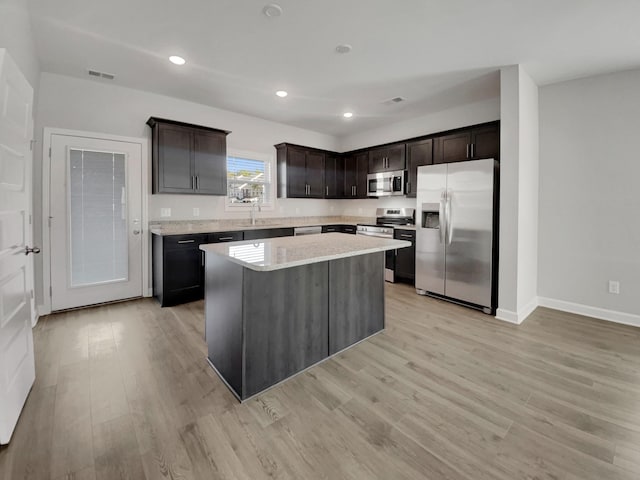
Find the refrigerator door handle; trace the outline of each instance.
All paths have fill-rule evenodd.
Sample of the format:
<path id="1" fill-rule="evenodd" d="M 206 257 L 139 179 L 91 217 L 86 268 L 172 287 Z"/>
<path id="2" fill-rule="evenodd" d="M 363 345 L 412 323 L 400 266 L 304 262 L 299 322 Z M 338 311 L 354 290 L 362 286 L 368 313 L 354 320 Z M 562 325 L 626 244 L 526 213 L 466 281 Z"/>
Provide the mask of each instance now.
<path id="1" fill-rule="evenodd" d="M 453 233 L 452 210 L 452 201 L 453 191 L 448 190 L 446 195 L 447 205 L 446 211 L 447 225 L 447 235 L 448 239 L 447 244 L 451 246 Z"/>
<path id="2" fill-rule="evenodd" d="M 440 243 L 446 243 L 446 215 L 445 208 L 446 196 L 446 192 L 444 189 L 441 193 L 439 207 L 439 235 Z"/>

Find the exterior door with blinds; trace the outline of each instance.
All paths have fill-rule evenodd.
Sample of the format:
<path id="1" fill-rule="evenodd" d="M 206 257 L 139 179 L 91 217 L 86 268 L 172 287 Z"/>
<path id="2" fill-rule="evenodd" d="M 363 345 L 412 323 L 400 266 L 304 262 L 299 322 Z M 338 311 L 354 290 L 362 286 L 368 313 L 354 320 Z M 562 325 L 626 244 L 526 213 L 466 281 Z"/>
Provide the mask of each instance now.
<path id="1" fill-rule="evenodd" d="M 142 227 L 141 223 L 142 203 L 142 171 L 141 144 L 55 134 L 51 138 L 51 174 L 50 197 L 51 225 L 51 303 L 53 311 L 142 296 Z"/>

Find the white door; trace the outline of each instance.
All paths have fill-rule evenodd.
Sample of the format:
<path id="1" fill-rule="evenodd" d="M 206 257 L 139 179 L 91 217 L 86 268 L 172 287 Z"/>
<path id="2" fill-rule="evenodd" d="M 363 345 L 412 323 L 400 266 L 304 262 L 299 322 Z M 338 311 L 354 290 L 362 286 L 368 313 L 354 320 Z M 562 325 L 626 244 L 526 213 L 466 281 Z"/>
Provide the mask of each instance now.
<path id="1" fill-rule="evenodd" d="M 0 48 L 0 444 L 6 444 L 10 440 L 24 403 L 35 379 L 35 372 L 32 331 L 33 299 L 33 264 L 31 255 L 25 255 L 32 238 L 31 215 L 31 176 L 32 156 L 30 145 L 33 131 L 32 112 L 33 90 L 5 50 Z"/>
<path id="2" fill-rule="evenodd" d="M 50 201 L 51 229 L 50 241 L 51 255 L 51 299 L 53 311 L 142 296 L 142 248 L 141 221 L 142 199 L 142 144 L 85 137 L 54 134 L 51 136 Z"/>

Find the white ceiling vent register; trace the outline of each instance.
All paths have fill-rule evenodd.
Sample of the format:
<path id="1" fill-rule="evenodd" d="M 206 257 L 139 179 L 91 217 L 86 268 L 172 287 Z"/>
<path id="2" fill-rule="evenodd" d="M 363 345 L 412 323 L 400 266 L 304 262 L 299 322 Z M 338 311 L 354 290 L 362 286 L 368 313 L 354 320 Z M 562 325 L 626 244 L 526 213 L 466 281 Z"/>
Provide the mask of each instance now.
<path id="1" fill-rule="evenodd" d="M 114 80 L 116 75 L 112 74 L 98 71 L 97 70 L 89 69 L 88 72 L 89 76 L 97 77 L 98 78 L 102 78 L 110 80 Z"/>

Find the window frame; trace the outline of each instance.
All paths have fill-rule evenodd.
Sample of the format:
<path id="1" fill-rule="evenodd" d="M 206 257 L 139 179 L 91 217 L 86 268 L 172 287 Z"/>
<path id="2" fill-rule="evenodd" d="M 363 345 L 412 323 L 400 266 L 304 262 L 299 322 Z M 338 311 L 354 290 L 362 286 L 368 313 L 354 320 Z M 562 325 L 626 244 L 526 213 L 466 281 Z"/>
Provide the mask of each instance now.
<path id="1" fill-rule="evenodd" d="M 270 187 L 269 202 L 259 204 L 262 210 L 270 211 L 275 209 L 276 199 L 276 179 L 277 173 L 276 168 L 275 155 L 266 153 L 228 148 L 226 153 L 225 162 L 227 162 L 225 166 L 225 171 L 228 175 L 228 157 L 242 158 L 244 159 L 262 161 L 269 165 L 270 175 Z M 251 210 L 253 203 L 230 203 L 228 194 L 224 196 L 225 211 L 246 211 Z M 228 177 L 227 178 L 227 190 L 228 188 Z"/>

